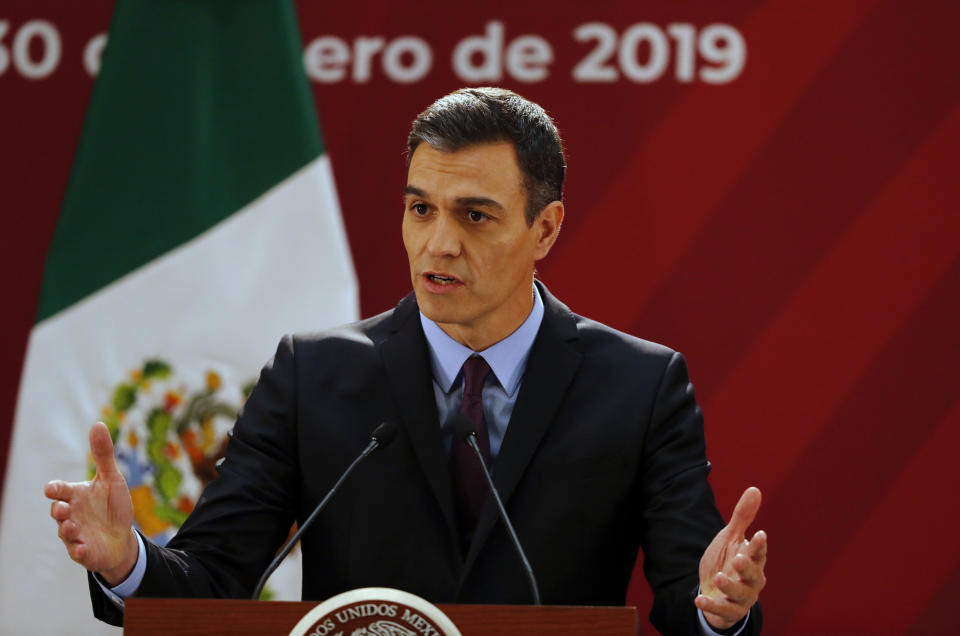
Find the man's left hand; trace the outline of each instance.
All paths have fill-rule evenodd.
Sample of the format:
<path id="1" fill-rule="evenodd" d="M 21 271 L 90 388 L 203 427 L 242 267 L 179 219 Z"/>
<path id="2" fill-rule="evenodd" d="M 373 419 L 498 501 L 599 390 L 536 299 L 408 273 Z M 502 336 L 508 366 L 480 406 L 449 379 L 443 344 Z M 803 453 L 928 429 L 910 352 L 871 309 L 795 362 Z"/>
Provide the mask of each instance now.
<path id="1" fill-rule="evenodd" d="M 767 553 L 767 534 L 758 530 L 748 542 L 744 535 L 758 512 L 761 501 L 761 492 L 755 487 L 750 487 L 744 492 L 736 506 L 729 523 L 717 534 L 702 556 L 699 567 L 701 593 L 695 599 L 696 606 L 702 611 L 708 623 L 716 629 L 726 629 L 740 621 L 755 603 L 766 582 L 764 571 Z"/>

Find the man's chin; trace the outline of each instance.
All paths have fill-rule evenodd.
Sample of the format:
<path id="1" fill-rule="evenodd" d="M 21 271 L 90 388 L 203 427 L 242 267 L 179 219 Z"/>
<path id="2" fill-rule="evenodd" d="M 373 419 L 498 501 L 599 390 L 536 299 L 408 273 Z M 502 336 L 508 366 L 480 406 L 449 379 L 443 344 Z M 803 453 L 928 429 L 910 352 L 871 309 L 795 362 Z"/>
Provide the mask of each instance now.
<path id="1" fill-rule="evenodd" d="M 425 291 L 419 290 L 415 290 L 415 294 L 419 310 L 428 318 L 434 322 L 440 324 L 442 323 L 447 324 L 460 322 L 462 312 L 462 308 L 452 299 L 445 297 L 438 297 Z"/>

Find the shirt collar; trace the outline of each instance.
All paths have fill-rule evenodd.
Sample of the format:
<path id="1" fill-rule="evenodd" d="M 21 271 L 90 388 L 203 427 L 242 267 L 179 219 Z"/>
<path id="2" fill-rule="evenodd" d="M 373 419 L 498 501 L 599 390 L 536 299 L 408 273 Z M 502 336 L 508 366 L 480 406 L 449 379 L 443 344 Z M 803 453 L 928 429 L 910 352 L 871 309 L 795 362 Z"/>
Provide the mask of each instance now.
<path id="1" fill-rule="evenodd" d="M 420 318 L 429 347 L 434 378 L 442 390 L 446 393 L 450 391 L 466 359 L 472 355 L 479 354 L 486 360 L 497 380 L 508 395 L 512 397 L 519 387 L 529 354 L 544 315 L 544 306 L 538 290 L 534 287 L 534 305 L 526 320 L 510 335 L 485 350 L 476 352 L 452 339 L 434 322 L 420 312 Z"/>

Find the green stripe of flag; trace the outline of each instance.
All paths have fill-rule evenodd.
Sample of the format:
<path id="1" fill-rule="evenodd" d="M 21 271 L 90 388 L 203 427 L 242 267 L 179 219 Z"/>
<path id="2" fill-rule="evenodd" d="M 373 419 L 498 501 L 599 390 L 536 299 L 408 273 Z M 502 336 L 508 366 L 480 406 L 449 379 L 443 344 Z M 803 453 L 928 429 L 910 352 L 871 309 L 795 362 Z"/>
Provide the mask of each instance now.
<path id="1" fill-rule="evenodd" d="M 46 264 L 37 321 L 40 322 L 218 223 L 324 152 L 309 84 L 303 71 L 300 39 L 293 7 L 289 1 L 185 0 L 118 0 L 100 73 L 95 85 L 67 191 Z"/>

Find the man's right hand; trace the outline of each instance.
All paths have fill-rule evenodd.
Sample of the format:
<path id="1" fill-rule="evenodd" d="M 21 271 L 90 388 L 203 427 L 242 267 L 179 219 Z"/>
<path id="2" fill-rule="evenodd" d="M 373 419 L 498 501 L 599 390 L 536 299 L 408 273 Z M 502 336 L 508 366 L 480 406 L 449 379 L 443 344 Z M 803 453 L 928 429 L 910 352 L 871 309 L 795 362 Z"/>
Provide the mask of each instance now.
<path id="1" fill-rule="evenodd" d="M 99 573 L 109 585 L 115 586 L 125 580 L 135 566 L 138 555 L 138 542 L 132 527 L 133 517 L 133 505 L 125 480 L 117 465 L 109 432 L 103 423 L 99 422 L 91 428 L 89 438 L 91 451 L 96 467 L 96 475 L 92 481 L 72 483 L 56 480 L 46 484 L 44 494 L 53 501 L 50 515 L 59 525 L 59 535 L 72 559 L 89 570 Z"/>

